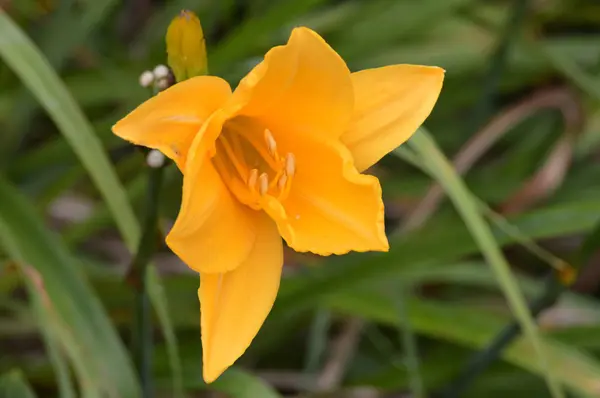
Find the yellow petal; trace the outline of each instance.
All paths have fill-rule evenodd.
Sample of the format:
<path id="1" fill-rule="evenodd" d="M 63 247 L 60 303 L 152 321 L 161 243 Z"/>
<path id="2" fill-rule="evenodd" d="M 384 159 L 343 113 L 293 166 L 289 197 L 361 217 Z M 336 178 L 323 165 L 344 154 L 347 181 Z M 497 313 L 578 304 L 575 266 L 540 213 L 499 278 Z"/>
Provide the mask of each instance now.
<path id="1" fill-rule="evenodd" d="M 444 72 L 442 68 L 411 65 L 395 65 L 365 70 L 352 74 L 355 100 L 355 108 L 350 126 L 341 138 L 352 153 L 358 170 L 363 171 L 375 163 L 388 153 L 406 141 L 411 136 L 430 114 L 437 100 L 442 87 Z"/>
<path id="2" fill-rule="evenodd" d="M 214 133 L 205 131 L 212 126 L 219 129 L 221 124 L 208 121 L 194 139 L 184 174 L 182 202 L 178 217 L 166 240 L 169 247 L 191 268 L 199 272 L 212 273 L 226 272 L 237 267 L 247 258 L 255 243 L 256 233 L 252 211 L 237 201 L 231 194 L 216 171 L 209 157 L 207 148 L 214 142 Z"/>
<path id="3" fill-rule="evenodd" d="M 318 34 L 307 28 L 297 28 L 293 30 L 287 45 L 272 48 L 266 55 L 264 60 L 241 81 L 232 98 L 232 106 L 237 107 L 239 114 L 258 118 L 267 124 L 287 125 L 288 133 L 306 133 L 330 137 L 339 137 L 346 127 L 351 117 L 353 104 L 353 94 L 349 71 L 343 60 Z"/>
<path id="4" fill-rule="evenodd" d="M 203 355 L 203 375 L 206 382 L 212 382 L 218 377 L 242 355 L 258 332 L 274 303 L 279 286 L 283 261 L 283 251 L 281 239 L 274 223 L 264 212 L 253 212 L 253 218 L 258 235 L 254 246 L 246 261 L 233 271 L 221 274 L 201 274 L 199 294 L 201 310 L 201 324 Z M 222 246 L 219 250 L 228 250 Z"/>
<path id="5" fill-rule="evenodd" d="M 382 201 L 380 184 L 376 176 L 362 175 L 354 168 L 352 156 L 346 147 L 335 140 L 324 141 L 307 137 L 303 139 L 286 139 L 282 136 L 276 136 L 277 140 L 285 152 L 293 152 L 296 160 L 295 173 L 292 179 L 289 196 L 281 202 L 270 196 L 265 197 L 265 210 L 277 221 L 280 232 L 290 247 L 299 252 L 310 252 L 322 255 L 341 254 L 351 251 L 387 251 L 389 247 L 384 228 L 384 206 Z"/>
<path id="6" fill-rule="evenodd" d="M 194 137 L 206 119 L 217 109 L 227 101 L 231 94 L 230 88 L 227 82 L 217 77 L 209 76 L 199 76 L 179 83 L 153 97 L 145 102 L 116 124 L 113 128 L 113 132 L 120 137 L 135 144 L 157 149 L 176 162 L 179 167 L 183 170 L 189 147 Z"/>

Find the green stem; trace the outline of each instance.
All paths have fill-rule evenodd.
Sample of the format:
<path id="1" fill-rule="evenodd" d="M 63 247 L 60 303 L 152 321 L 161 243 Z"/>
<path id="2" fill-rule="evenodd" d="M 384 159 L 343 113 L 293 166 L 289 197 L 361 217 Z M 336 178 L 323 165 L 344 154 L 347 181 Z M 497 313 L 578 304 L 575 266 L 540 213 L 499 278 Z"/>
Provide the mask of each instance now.
<path id="1" fill-rule="evenodd" d="M 159 200 L 163 176 L 163 167 L 152 168 L 148 167 L 148 173 L 147 202 L 145 208 L 143 231 L 136 254 L 131 263 L 127 279 L 134 289 L 135 298 L 132 331 L 132 348 L 133 356 L 140 380 L 144 398 L 150 398 L 152 394 L 152 382 L 151 378 L 152 366 L 152 322 L 147 284 L 148 265 L 156 248 L 158 229 Z"/>

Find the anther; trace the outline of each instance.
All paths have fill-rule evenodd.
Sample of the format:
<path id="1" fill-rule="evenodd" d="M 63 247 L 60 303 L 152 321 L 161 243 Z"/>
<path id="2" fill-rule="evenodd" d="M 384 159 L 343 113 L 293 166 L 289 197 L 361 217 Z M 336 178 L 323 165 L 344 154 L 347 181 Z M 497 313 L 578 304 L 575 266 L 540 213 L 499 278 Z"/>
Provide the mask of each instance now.
<path id="1" fill-rule="evenodd" d="M 273 136 L 271 131 L 269 129 L 265 129 L 264 134 L 264 138 L 267 144 L 268 150 L 271 155 L 275 155 L 277 147 L 276 142 Z"/>
<path id="2" fill-rule="evenodd" d="M 264 196 L 267 192 L 269 187 L 269 182 L 267 173 L 262 173 L 258 179 L 259 187 L 259 193 Z"/>
<path id="3" fill-rule="evenodd" d="M 283 174 L 278 181 L 278 186 L 279 190 L 283 190 L 284 189 L 287 182 L 288 178 L 286 174 Z"/>
<path id="4" fill-rule="evenodd" d="M 258 178 L 258 170 L 256 169 L 252 169 L 250 172 L 247 182 L 248 186 L 253 189 L 255 188 Z"/>
<path id="5" fill-rule="evenodd" d="M 286 156 L 285 160 L 285 164 L 286 174 L 291 177 L 295 174 L 295 156 L 291 153 L 287 153 Z"/>

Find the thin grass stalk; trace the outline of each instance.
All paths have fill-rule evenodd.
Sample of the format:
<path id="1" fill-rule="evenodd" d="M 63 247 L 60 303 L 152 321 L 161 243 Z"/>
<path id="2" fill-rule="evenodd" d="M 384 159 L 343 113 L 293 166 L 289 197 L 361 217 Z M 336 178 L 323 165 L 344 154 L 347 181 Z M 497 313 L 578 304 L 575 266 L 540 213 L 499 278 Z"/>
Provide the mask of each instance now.
<path id="1" fill-rule="evenodd" d="M 526 336 L 531 343 L 538 358 L 550 392 L 553 398 L 565 398 L 561 387 L 553 376 L 541 343 L 537 328 L 521 292 L 507 262 L 494 238 L 490 228 L 484 220 L 471 194 L 448 160 L 437 147 L 434 141 L 425 130 L 421 129 L 410 141 L 411 146 L 421 158 L 427 159 L 431 170 L 438 181 L 446 191 L 487 261 L 494 272 L 511 309 L 522 326 Z"/>

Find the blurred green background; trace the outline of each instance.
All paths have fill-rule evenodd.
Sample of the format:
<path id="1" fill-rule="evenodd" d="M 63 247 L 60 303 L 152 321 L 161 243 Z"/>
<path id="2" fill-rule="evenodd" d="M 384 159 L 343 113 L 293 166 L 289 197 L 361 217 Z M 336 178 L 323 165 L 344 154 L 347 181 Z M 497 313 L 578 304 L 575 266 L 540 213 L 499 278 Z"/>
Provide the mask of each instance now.
<path id="1" fill-rule="evenodd" d="M 229 397 L 233 398 L 320 397 L 392 398 L 409 397 L 600 397 L 600 3 L 593 0 L 106 0 L 0 0 L 0 181 L 0 397 L 140 397 L 141 392 L 129 351 L 134 291 L 124 276 L 139 237 L 146 185 L 144 155 L 110 133 L 110 126 L 150 95 L 138 82 L 140 73 L 166 61 L 164 34 L 171 19 L 183 8 L 198 13 L 206 35 L 210 72 L 236 84 L 271 46 L 285 43 L 292 27 L 305 24 L 319 32 L 354 70 L 399 63 L 437 65 L 447 69 L 444 88 L 434 112 L 414 138 L 372 170 L 382 181 L 392 251 L 385 254 L 355 254 L 327 259 L 287 252 L 285 274 L 275 308 L 247 354 L 215 383 L 207 387 L 202 383 L 197 277 L 163 247 L 156 255 L 147 282 L 154 313 L 151 395 L 158 397 Z M 455 382 L 478 350 L 488 347 L 506 325 L 523 325 L 530 333 L 516 338 L 476 375 L 467 376 L 462 389 Z M 159 219 L 166 229 L 179 210 L 181 178 L 173 164 L 166 170 Z M 545 295 L 551 298 L 537 319 L 538 333 L 524 305 Z M 554 286 L 567 282 L 575 267 L 580 274 L 569 290 Z"/>

